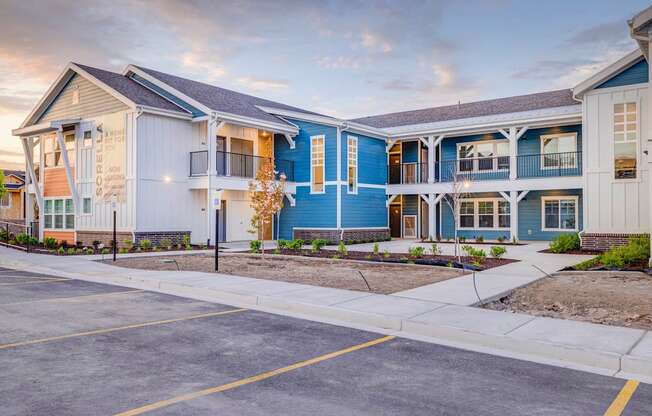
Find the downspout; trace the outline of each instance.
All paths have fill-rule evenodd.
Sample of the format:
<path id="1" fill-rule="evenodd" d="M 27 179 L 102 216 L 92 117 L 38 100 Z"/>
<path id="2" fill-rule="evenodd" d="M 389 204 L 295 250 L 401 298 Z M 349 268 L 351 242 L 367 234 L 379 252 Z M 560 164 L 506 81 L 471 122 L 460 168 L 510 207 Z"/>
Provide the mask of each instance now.
<path id="1" fill-rule="evenodd" d="M 137 157 L 138 157 L 138 143 L 137 139 L 138 123 L 138 118 L 142 115 L 144 111 L 142 107 L 138 106 L 136 108 L 136 113 L 133 122 L 132 130 L 134 146 L 133 145 L 134 153 L 133 157 L 135 162 L 134 165 L 134 173 L 133 196 L 133 210 L 132 219 L 133 223 L 132 228 L 132 237 L 131 241 L 136 242 L 137 217 L 138 191 L 138 186 L 139 178 L 138 171 L 139 165 Z"/>
<path id="2" fill-rule="evenodd" d="M 342 123 L 336 127 L 336 152 L 337 156 L 336 163 L 336 167 L 337 171 L 336 176 L 336 182 L 337 186 L 336 195 L 336 228 L 340 233 L 340 240 L 342 240 L 344 231 L 341 224 L 341 197 L 342 199 L 341 190 L 341 176 L 342 162 L 341 158 L 342 154 L 342 146 L 341 141 L 342 133 L 343 129 L 346 129 L 346 123 Z"/>

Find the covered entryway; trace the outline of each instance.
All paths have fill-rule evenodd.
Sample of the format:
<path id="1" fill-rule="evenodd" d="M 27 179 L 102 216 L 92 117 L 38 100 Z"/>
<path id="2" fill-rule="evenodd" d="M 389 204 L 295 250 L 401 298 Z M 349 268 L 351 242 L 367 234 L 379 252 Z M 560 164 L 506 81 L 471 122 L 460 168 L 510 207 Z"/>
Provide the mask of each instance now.
<path id="1" fill-rule="evenodd" d="M 402 216 L 402 210 L 400 202 L 395 204 L 391 204 L 389 208 L 389 216 L 390 234 L 392 238 L 401 238 L 402 236 L 401 230 Z"/>

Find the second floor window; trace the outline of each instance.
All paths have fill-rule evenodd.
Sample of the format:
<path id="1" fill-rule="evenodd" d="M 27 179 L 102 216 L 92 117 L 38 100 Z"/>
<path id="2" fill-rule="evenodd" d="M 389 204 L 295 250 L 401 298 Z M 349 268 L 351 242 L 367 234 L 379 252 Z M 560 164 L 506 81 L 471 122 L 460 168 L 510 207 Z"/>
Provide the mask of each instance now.
<path id="1" fill-rule="evenodd" d="M 637 113 L 637 102 L 622 103 L 614 104 L 614 112 L 613 126 L 614 134 L 614 175 L 615 179 L 633 179 L 637 177 L 638 142 Z"/>
<path id="2" fill-rule="evenodd" d="M 352 136 L 348 136 L 347 145 L 347 152 L 348 174 L 348 193 L 357 194 L 358 170 L 357 166 L 358 162 L 358 142 L 357 138 Z"/>
<path id="3" fill-rule="evenodd" d="M 509 168 L 509 143 L 505 141 L 494 140 L 492 141 L 465 143 L 459 144 L 457 149 L 458 157 L 458 170 L 462 172 L 478 172 L 487 171 L 504 170 Z"/>
<path id="4" fill-rule="evenodd" d="M 325 140 L 324 136 L 311 136 L 311 145 L 310 149 L 311 155 L 311 193 L 323 193 L 325 190 L 325 186 L 324 182 L 325 178 L 325 155 L 324 151 L 325 145 Z"/>
<path id="5" fill-rule="evenodd" d="M 563 168 L 572 168 L 576 167 L 577 136 L 574 133 L 572 134 L 567 134 L 551 136 L 541 136 L 542 169 Z"/>

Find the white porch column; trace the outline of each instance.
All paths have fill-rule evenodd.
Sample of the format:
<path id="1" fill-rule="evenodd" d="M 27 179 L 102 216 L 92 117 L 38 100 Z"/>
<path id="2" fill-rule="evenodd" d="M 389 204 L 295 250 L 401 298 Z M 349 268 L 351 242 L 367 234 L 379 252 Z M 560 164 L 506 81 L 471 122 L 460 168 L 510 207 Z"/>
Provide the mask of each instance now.
<path id="1" fill-rule="evenodd" d="M 503 129 L 499 129 L 499 131 L 504 137 L 508 139 L 509 143 L 509 154 L 510 162 L 509 179 L 513 180 L 517 179 L 518 168 L 517 164 L 518 148 L 518 141 L 527 131 L 529 127 L 525 126 L 519 129 L 516 127 L 510 127 L 508 131 L 506 131 Z"/>
<path id="2" fill-rule="evenodd" d="M 514 237 L 518 242 L 519 236 L 519 231 L 518 226 L 519 218 L 518 205 L 519 201 L 518 196 L 518 191 L 510 191 L 509 197 L 510 209 L 510 228 L 511 240 L 515 242 Z"/>
<path id="3" fill-rule="evenodd" d="M 428 224 L 429 228 L 428 233 L 430 241 L 435 241 L 436 239 L 437 220 L 436 215 L 436 194 L 428 194 Z"/>
<path id="4" fill-rule="evenodd" d="M 431 135 L 427 137 L 428 147 L 428 183 L 434 183 L 435 179 L 435 137 Z"/>

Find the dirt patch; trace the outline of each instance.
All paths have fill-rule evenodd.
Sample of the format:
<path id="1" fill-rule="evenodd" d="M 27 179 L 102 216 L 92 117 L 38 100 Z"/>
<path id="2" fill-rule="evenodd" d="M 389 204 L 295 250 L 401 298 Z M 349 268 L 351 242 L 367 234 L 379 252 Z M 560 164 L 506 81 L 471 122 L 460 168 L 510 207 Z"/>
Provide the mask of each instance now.
<path id="1" fill-rule="evenodd" d="M 220 273 L 295 283 L 335 288 L 368 291 L 367 287 L 359 272 L 364 275 L 373 293 L 387 294 L 410 289 L 460 276 L 464 274 L 461 270 L 443 267 L 403 264 L 364 262 L 341 260 L 307 258 L 277 255 L 266 255 L 264 259 L 258 255 L 240 254 L 221 254 L 220 259 Z M 175 263 L 165 263 L 166 260 L 175 259 L 181 270 L 208 272 L 214 272 L 214 257 L 200 254 L 188 255 L 148 257 L 118 259 L 117 262 L 105 261 L 107 263 L 130 268 L 152 270 L 177 270 Z"/>
<path id="2" fill-rule="evenodd" d="M 549 277 L 514 291 L 509 295 L 484 307 L 496 310 L 518 312 L 539 316 L 585 321 L 594 323 L 652 330 L 652 278 L 644 273 L 630 272 L 561 272 Z"/>

